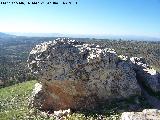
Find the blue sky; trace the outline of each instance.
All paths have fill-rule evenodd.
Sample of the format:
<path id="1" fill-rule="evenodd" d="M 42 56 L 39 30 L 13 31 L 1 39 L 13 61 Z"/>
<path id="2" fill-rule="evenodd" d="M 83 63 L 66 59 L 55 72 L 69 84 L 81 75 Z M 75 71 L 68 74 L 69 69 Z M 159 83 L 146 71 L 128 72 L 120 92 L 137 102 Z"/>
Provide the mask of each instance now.
<path id="1" fill-rule="evenodd" d="M 160 0 L 54 0 L 56 2 L 60 3 L 57 5 L 45 5 L 47 4 L 39 5 L 10 5 L 12 4 L 4 5 L 0 5 L 0 32 L 24 32 L 47 33 L 57 33 L 80 34 L 86 34 L 109 35 L 107 34 L 116 35 L 136 35 L 145 36 L 160 37 Z M 62 5 L 62 1 L 71 2 L 73 3 L 70 5 Z M 36 1 L 44 1 L 42 0 L 33 0 Z M 24 0 L 27 2 L 32 0 Z M 15 0 L 11 0 L 8 2 L 15 1 Z M 21 2 L 22 0 L 16 0 Z M 47 0 L 53 2 L 53 0 Z M 74 3 L 77 1 L 77 4 Z M 2 0 L 5 1 L 7 0 Z"/>

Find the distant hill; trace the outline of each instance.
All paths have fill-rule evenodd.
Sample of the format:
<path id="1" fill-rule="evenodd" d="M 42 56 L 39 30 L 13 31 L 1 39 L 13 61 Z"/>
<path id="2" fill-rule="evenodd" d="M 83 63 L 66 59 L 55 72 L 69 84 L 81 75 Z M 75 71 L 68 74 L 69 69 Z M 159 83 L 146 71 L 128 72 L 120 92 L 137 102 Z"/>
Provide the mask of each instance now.
<path id="1" fill-rule="evenodd" d="M 120 40 L 118 39 L 125 40 L 129 40 L 144 41 L 160 41 L 160 38 L 154 37 L 145 36 L 129 35 L 118 35 L 104 34 L 106 35 L 98 34 L 73 34 L 63 33 L 65 34 L 61 33 L 63 34 L 59 33 L 26 33 L 16 32 L 12 32 L 14 33 L 10 33 L 6 34 L 6 35 L 10 34 L 18 36 L 36 37 L 64 37 L 79 38 L 88 38 L 103 39 L 109 39 Z"/>
<path id="2" fill-rule="evenodd" d="M 0 33 L 0 37 L 1 39 L 5 38 L 9 38 L 16 37 L 15 35 L 8 34 L 1 32 Z"/>
<path id="3" fill-rule="evenodd" d="M 89 35 L 85 34 L 87 35 L 76 34 L 74 35 L 72 34 L 68 35 L 70 34 L 66 35 L 67 36 L 71 36 L 75 38 L 89 38 L 102 39 L 106 39 L 117 40 L 121 40 L 119 39 L 124 40 L 128 40 L 143 41 L 160 41 L 160 38 L 155 37 L 143 36 L 129 35 L 110 35 L 112 34 L 105 35 L 87 34 Z"/>
<path id="4" fill-rule="evenodd" d="M 7 42 L 12 40 L 13 39 L 17 38 L 17 36 L 15 35 L 8 34 L 0 32 L 0 42 Z M 0 45 L 1 45 L 1 44 L 0 43 Z"/>
<path id="5" fill-rule="evenodd" d="M 31 32 L 27 33 L 19 32 L 9 32 L 8 34 L 16 35 L 17 36 L 21 36 L 34 37 L 64 37 L 65 35 L 64 34 L 56 33 L 33 33 Z"/>

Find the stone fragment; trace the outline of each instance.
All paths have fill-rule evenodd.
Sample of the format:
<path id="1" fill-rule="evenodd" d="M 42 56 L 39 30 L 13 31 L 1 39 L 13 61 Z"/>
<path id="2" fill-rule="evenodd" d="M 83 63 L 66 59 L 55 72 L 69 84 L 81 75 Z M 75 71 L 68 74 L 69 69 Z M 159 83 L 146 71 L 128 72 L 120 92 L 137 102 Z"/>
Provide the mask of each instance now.
<path id="1" fill-rule="evenodd" d="M 145 109 L 141 112 L 126 112 L 122 113 L 121 118 L 120 120 L 160 120 L 160 110 L 156 109 Z"/>

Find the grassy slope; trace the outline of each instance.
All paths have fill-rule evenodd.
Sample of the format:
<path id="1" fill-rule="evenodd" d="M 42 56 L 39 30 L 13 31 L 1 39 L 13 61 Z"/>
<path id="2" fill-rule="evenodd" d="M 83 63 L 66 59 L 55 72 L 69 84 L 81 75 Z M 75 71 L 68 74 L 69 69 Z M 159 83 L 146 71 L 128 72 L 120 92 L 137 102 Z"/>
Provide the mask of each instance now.
<path id="1" fill-rule="evenodd" d="M 54 118 L 53 117 L 49 117 L 45 115 L 41 114 L 43 113 L 39 111 L 35 109 L 36 108 L 30 109 L 28 108 L 29 98 L 31 95 L 32 90 L 36 81 L 30 81 L 26 82 L 18 84 L 8 87 L 0 89 L 0 120 L 54 120 Z M 119 109 L 125 111 L 127 110 L 128 112 L 128 108 L 130 104 L 135 104 L 135 102 L 132 98 L 121 102 L 115 102 L 110 105 L 106 104 L 106 105 L 100 107 L 100 108 L 93 112 L 84 111 L 83 113 L 81 112 L 77 112 L 72 114 L 65 119 L 72 120 L 84 120 L 88 119 L 89 120 L 93 120 L 98 118 L 102 118 L 105 120 L 116 120 L 119 118 L 120 114 L 120 112 L 115 112 Z M 146 108 L 145 106 L 149 106 L 143 103 L 146 101 L 139 99 L 140 104 L 139 102 L 138 106 L 142 106 Z M 103 113 L 103 116 L 100 114 Z"/>
<path id="2" fill-rule="evenodd" d="M 20 119 L 25 119 L 25 118 L 29 112 L 28 105 L 29 97 L 31 94 L 32 88 L 33 90 L 34 84 L 37 82 L 35 81 L 27 81 L 29 82 L 17 84 L 9 87 L 3 88 L 0 89 L 0 120 Z"/>

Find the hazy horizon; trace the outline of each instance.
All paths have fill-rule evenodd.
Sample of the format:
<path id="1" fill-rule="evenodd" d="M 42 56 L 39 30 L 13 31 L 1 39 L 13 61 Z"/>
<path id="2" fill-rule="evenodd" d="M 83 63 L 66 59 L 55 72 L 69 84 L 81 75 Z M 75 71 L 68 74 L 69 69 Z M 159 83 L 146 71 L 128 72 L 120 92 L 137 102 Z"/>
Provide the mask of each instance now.
<path id="1" fill-rule="evenodd" d="M 110 34 L 106 35 L 102 35 L 88 34 L 69 34 L 53 33 L 30 33 L 14 32 L 0 32 L 0 36 L 2 35 L 3 37 L 7 35 L 16 35 L 14 36 L 9 36 L 12 37 L 18 36 L 25 37 L 60 37 L 75 38 L 85 38 L 94 39 L 92 38 L 99 39 L 105 39 L 120 40 L 118 39 L 125 40 L 129 40 L 144 41 L 160 41 L 160 38 L 156 37 L 141 36 L 131 35 L 110 35 L 112 34 L 108 35 Z"/>

